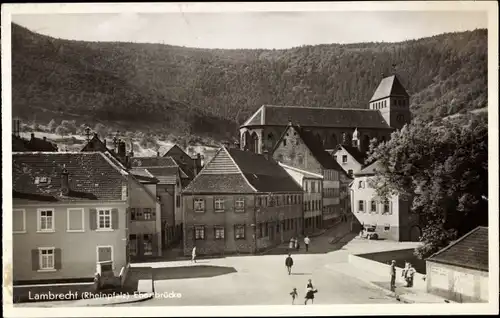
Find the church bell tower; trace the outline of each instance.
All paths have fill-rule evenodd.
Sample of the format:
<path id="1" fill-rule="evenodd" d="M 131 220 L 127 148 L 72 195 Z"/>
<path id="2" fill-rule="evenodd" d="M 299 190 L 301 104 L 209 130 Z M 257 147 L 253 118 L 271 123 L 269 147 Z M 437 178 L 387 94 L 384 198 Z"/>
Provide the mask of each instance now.
<path id="1" fill-rule="evenodd" d="M 395 129 L 401 129 L 406 124 L 411 122 L 411 115 L 409 105 L 409 96 L 396 74 L 388 77 L 383 78 L 376 90 L 370 101 L 370 109 L 379 111 L 389 126 Z"/>

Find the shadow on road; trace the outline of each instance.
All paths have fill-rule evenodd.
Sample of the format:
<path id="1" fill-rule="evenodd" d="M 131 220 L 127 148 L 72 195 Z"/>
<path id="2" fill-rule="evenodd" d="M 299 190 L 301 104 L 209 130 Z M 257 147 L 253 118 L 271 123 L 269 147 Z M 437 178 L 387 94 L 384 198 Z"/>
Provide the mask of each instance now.
<path id="1" fill-rule="evenodd" d="M 180 267 L 158 268 L 153 268 L 153 279 L 156 280 L 184 279 L 191 278 L 199 278 L 212 277 L 224 275 L 237 272 L 234 267 L 217 266 L 205 265 L 198 266 L 184 266 Z"/>
<path id="2" fill-rule="evenodd" d="M 293 273 L 292 271 L 291 275 L 310 275 L 313 273 Z"/>

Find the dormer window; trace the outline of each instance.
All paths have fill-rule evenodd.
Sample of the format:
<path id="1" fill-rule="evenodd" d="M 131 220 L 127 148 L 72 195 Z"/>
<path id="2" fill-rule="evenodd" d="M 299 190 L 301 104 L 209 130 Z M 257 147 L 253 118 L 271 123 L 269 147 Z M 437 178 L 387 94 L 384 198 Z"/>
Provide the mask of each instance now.
<path id="1" fill-rule="evenodd" d="M 364 188 L 364 184 L 363 181 L 359 181 L 358 187 L 359 189 Z"/>

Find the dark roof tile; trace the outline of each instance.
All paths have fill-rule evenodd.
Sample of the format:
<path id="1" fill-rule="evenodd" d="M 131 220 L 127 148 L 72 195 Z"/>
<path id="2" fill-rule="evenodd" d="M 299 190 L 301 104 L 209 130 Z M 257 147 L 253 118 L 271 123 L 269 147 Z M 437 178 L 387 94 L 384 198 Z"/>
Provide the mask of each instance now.
<path id="1" fill-rule="evenodd" d="M 269 125 L 286 126 L 290 120 L 294 123 L 298 123 L 303 127 L 330 127 L 349 128 L 353 127 L 364 128 L 381 128 L 390 129 L 386 122 L 378 110 L 362 109 L 338 108 L 300 107 L 302 106 L 284 106 L 264 105 L 260 110 L 264 115 L 264 121 L 263 125 Z M 253 120 L 243 126 L 262 125 L 260 121 Z"/>
<path id="2" fill-rule="evenodd" d="M 122 187 L 127 185 L 127 173 L 107 158 L 102 152 L 80 152 L 76 153 L 64 152 L 25 152 L 23 153 L 13 153 L 13 186 L 14 198 L 33 200 L 45 198 L 50 201 L 100 200 L 122 200 Z M 68 195 L 61 195 L 61 173 L 64 166 L 69 174 L 69 183 L 70 191 Z M 41 178 L 47 178 L 47 183 L 40 183 Z"/>
<path id="3" fill-rule="evenodd" d="M 183 191 L 184 194 L 189 195 L 190 192 L 195 193 L 251 193 L 255 191 L 251 188 L 241 174 L 221 174 L 217 175 L 213 174 L 205 174 L 207 175 L 199 174 Z"/>
<path id="4" fill-rule="evenodd" d="M 447 247 L 436 253 L 427 259 L 430 261 L 458 266 L 485 271 L 488 271 L 489 267 L 488 258 L 488 227 L 478 227 L 451 244 Z"/>
<path id="5" fill-rule="evenodd" d="M 130 162 L 132 167 L 173 167 L 177 166 L 176 162 L 170 157 L 160 157 L 156 156 L 158 157 L 134 157 L 130 158 Z"/>
<path id="6" fill-rule="evenodd" d="M 396 75 L 392 75 L 383 79 L 382 80 L 377 88 L 374 93 L 374 94 L 370 100 L 370 102 L 378 100 L 384 98 L 392 96 L 399 96 L 410 97 Z"/>

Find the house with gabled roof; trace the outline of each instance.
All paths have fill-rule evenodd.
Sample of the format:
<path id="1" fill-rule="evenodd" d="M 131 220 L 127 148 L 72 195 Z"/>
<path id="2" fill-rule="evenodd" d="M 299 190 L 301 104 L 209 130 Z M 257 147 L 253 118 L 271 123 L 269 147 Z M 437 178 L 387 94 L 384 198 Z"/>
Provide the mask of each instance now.
<path id="1" fill-rule="evenodd" d="M 132 173 L 140 173 L 144 175 L 152 175 L 157 181 L 155 195 L 159 198 L 160 202 L 161 229 L 162 245 L 165 248 L 179 243 L 182 238 L 182 203 L 180 195 L 183 184 L 183 180 L 191 180 L 177 164 L 173 158 L 157 156 L 155 157 L 133 157 L 129 159 Z"/>
<path id="2" fill-rule="evenodd" d="M 339 144 L 336 149 L 331 152 L 331 154 L 336 162 L 339 164 L 348 175 L 352 177 L 354 173 L 358 173 L 364 165 L 367 158 L 367 149 L 363 149 L 359 140 L 359 133 L 356 128 L 353 134 L 352 145 L 343 144 Z"/>
<path id="3" fill-rule="evenodd" d="M 310 203 L 306 202 L 304 207 L 305 211 L 308 215 L 312 212 L 311 218 L 305 218 L 307 231 L 312 231 L 335 224 L 340 219 L 344 220 L 349 214 L 349 204 L 347 187 L 350 181 L 350 178 L 333 158 L 323 147 L 322 143 L 314 134 L 311 130 L 303 128 L 302 126 L 294 125 L 290 122 L 280 137 L 272 152 L 273 158 L 284 165 L 322 176 L 321 182 L 311 180 L 306 182 L 303 186 L 306 193 L 319 193 L 321 196 L 321 200 L 314 200 Z"/>
<path id="4" fill-rule="evenodd" d="M 418 215 L 411 211 L 411 198 L 398 194 L 392 194 L 385 198 L 379 197 L 376 191 L 377 174 L 385 169 L 378 160 L 366 166 L 358 172 L 354 174 L 354 180 L 350 186 L 350 193 L 352 210 L 354 216 L 363 227 L 366 230 L 374 231 L 380 239 L 399 241 L 419 241 L 421 234 L 421 230 Z"/>
<path id="5" fill-rule="evenodd" d="M 106 142 L 106 139 L 101 140 L 96 132 L 94 133 L 91 139 L 89 136 L 87 142 L 81 150 L 83 152 L 93 152 L 97 151 L 110 154 L 114 159 L 118 160 L 121 164 L 127 168 L 129 167 L 129 159 L 133 153 L 131 145 L 130 149 L 131 154 L 127 154 L 126 149 L 126 144 L 123 140 L 115 138 L 113 141 L 114 145 L 114 149 L 109 149 Z"/>
<path id="6" fill-rule="evenodd" d="M 201 171 L 202 167 L 202 158 L 199 153 L 194 157 L 188 154 L 181 148 L 175 143 L 162 157 L 171 157 L 183 171 L 183 173 L 187 174 L 188 178 L 191 180 Z"/>
<path id="7" fill-rule="evenodd" d="M 184 253 L 189 256 L 193 247 L 197 247 L 197 254 L 206 255 L 221 255 L 229 253 L 253 253 L 277 245 L 301 234 L 303 227 L 303 217 L 302 213 L 303 193 L 301 186 L 269 155 L 265 156 L 235 148 L 222 147 L 217 152 L 188 186 L 182 191 L 184 228 Z"/>
<path id="8" fill-rule="evenodd" d="M 476 228 L 431 256 L 426 259 L 426 280 L 428 292 L 461 303 L 473 303 L 488 302 L 489 296 L 489 250 L 488 227 L 481 226 Z"/>
<path id="9" fill-rule="evenodd" d="M 20 152 L 12 154 L 13 220 L 13 276 L 14 284 L 25 284 L 93 281 L 97 262 L 111 261 L 113 270 L 117 277 L 128 264 L 128 208 L 130 203 L 129 184 L 135 180 L 121 167 L 117 165 L 102 152 Z"/>
<path id="10" fill-rule="evenodd" d="M 290 120 L 311 131 L 322 142 L 325 149 L 335 149 L 338 144 L 351 145 L 352 133 L 357 127 L 360 137 L 360 142 L 363 149 L 367 149 L 370 140 L 374 138 L 378 140 L 388 140 L 392 131 L 399 129 L 412 120 L 409 108 L 409 96 L 397 76 L 393 75 L 382 79 L 370 100 L 366 105 L 361 105 L 357 108 L 342 108 L 342 105 L 283 106 L 271 105 L 263 105 L 240 126 L 240 141 L 241 149 L 247 149 L 261 154 L 266 148 L 269 152 L 276 144 L 280 136 Z"/>

